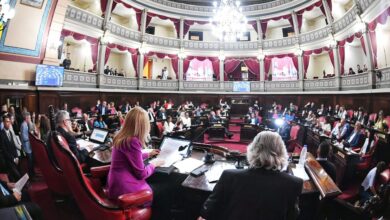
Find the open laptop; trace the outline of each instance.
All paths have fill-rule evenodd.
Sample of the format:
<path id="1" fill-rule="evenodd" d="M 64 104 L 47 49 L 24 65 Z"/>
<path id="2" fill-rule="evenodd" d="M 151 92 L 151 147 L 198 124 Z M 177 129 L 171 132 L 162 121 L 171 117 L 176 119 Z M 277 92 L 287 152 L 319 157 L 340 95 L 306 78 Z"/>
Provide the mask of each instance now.
<path id="1" fill-rule="evenodd" d="M 192 148 L 192 143 L 191 141 L 184 138 L 165 136 L 164 136 L 159 146 L 160 152 L 160 153 L 156 158 L 151 160 L 158 160 L 160 159 L 165 161 L 165 165 L 164 163 L 161 167 L 156 168 L 156 172 L 157 171 L 165 173 L 169 173 L 168 174 L 173 171 L 174 167 L 172 165 L 178 161 L 182 160 L 183 158 L 188 156 L 191 152 Z"/>
<path id="2" fill-rule="evenodd" d="M 109 133 L 109 131 L 105 129 L 95 128 L 94 128 L 88 140 L 81 139 L 81 138 L 76 140 L 77 143 L 80 147 L 80 149 L 85 149 L 89 152 L 94 150 L 98 148 L 105 143 Z"/>

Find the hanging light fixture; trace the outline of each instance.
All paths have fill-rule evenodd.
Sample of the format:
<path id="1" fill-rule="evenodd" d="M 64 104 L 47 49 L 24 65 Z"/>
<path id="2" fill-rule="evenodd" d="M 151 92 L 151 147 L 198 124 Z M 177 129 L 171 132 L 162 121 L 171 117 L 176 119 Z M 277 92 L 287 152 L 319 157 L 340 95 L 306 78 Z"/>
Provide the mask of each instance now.
<path id="1" fill-rule="evenodd" d="M 213 2 L 214 10 L 213 8 L 214 15 L 211 19 L 210 23 L 214 25 L 213 33 L 221 40 L 227 42 L 231 41 L 235 41 L 243 36 L 243 35 L 247 30 L 247 18 L 243 15 L 240 1 L 226 0 L 221 0 L 219 4 L 217 2 Z"/>
<path id="2" fill-rule="evenodd" d="M 8 24 L 9 20 L 10 20 L 14 17 L 15 13 L 15 11 L 10 5 L 9 0 L 0 0 L 0 22 L 1 26 L 0 27 L 0 31 L 3 31 L 6 27 Z"/>

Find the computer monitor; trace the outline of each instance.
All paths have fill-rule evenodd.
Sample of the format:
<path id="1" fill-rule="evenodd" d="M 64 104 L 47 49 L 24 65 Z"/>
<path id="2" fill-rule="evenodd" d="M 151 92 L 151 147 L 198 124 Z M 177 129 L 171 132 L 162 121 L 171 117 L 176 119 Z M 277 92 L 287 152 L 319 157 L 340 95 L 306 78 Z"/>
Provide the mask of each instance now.
<path id="1" fill-rule="evenodd" d="M 105 141 L 107 137 L 109 132 L 108 131 L 108 130 L 96 128 L 94 128 L 89 139 L 89 140 L 93 142 L 97 142 L 103 144 L 104 144 Z"/>

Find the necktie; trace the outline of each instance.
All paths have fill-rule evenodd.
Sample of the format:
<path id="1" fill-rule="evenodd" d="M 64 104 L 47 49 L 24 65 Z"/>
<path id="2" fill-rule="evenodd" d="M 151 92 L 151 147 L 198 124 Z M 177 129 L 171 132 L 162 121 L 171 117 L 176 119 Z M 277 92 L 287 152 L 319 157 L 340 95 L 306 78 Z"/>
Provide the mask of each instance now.
<path id="1" fill-rule="evenodd" d="M 0 187 L 2 192 L 4 196 L 8 196 L 9 194 L 9 192 L 5 189 L 1 183 L 0 182 Z"/>

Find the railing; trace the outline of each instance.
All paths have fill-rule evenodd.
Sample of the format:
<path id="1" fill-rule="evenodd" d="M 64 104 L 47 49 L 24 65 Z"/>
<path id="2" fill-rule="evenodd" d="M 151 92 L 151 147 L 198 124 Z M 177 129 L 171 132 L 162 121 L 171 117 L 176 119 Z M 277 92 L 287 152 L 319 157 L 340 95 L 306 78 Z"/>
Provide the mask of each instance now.
<path id="1" fill-rule="evenodd" d="M 66 12 L 66 18 L 95 28 L 102 29 L 103 23 L 103 18 L 100 17 L 94 14 L 76 7 L 69 5 Z"/>
<path id="2" fill-rule="evenodd" d="M 280 39 L 276 39 L 264 40 L 263 43 L 263 48 L 266 49 L 277 48 L 286 47 L 295 46 L 297 42 L 297 37 L 288 37 Z"/>
<path id="3" fill-rule="evenodd" d="M 264 82 L 256 82 L 252 81 L 251 84 L 251 92 L 260 92 L 264 91 Z"/>
<path id="4" fill-rule="evenodd" d="M 387 68 L 379 69 L 379 72 L 376 73 L 376 88 L 390 88 L 390 67 Z"/>
<path id="5" fill-rule="evenodd" d="M 324 91 L 331 90 L 335 90 L 339 89 L 335 87 L 338 85 L 336 83 L 336 78 L 332 77 L 333 78 L 316 79 L 310 80 L 304 80 L 304 90 L 307 91 L 317 91 L 326 90 Z"/>
<path id="6" fill-rule="evenodd" d="M 255 50 L 259 48 L 259 46 L 261 46 L 258 41 L 254 41 L 250 42 L 250 41 L 248 42 L 225 42 L 223 45 L 223 49 L 228 51 L 237 50 Z"/>
<path id="7" fill-rule="evenodd" d="M 219 50 L 220 48 L 220 42 L 206 42 L 198 41 L 184 40 L 183 45 L 185 49 L 202 50 Z"/>
<path id="8" fill-rule="evenodd" d="M 144 41 L 148 43 L 148 44 L 160 46 L 166 47 L 170 47 L 179 48 L 180 46 L 180 40 L 178 39 L 161 37 L 148 34 L 145 34 Z"/>
<path id="9" fill-rule="evenodd" d="M 375 1 L 377 0 L 359 0 L 360 5 L 363 12 Z"/>
<path id="10" fill-rule="evenodd" d="M 302 44 L 319 40 L 323 39 L 328 37 L 331 32 L 331 28 L 330 26 L 326 26 L 326 27 L 305 33 L 300 34 L 299 37 L 300 43 Z"/>
<path id="11" fill-rule="evenodd" d="M 101 80 L 100 82 L 101 86 L 99 87 L 106 89 L 116 89 L 133 90 L 137 89 L 137 82 L 138 82 L 136 78 L 130 78 L 117 76 L 113 76 L 101 75 Z"/>
<path id="12" fill-rule="evenodd" d="M 183 90 L 196 91 L 219 91 L 220 89 L 220 83 L 215 81 L 184 81 L 183 84 Z"/>
<path id="13" fill-rule="evenodd" d="M 141 39 L 141 32 L 124 27 L 120 25 L 116 24 L 112 22 L 109 22 L 107 25 L 107 29 L 113 34 L 124 38 L 139 42 Z"/>
<path id="14" fill-rule="evenodd" d="M 177 80 L 147 80 L 143 79 L 141 84 L 141 88 L 139 89 L 146 90 L 162 90 L 173 91 L 177 91 L 179 88 L 179 84 Z"/>
<path id="15" fill-rule="evenodd" d="M 357 88 L 359 89 L 362 88 L 371 88 L 369 85 L 369 73 L 365 72 L 367 73 L 363 73 L 354 75 L 342 76 L 341 80 L 341 84 L 342 90 L 345 90 Z"/>
<path id="16" fill-rule="evenodd" d="M 301 90 L 299 83 L 299 81 L 265 81 L 265 91 L 276 91 L 280 92 L 287 91 L 297 91 Z"/>
<path id="17" fill-rule="evenodd" d="M 70 87 L 89 88 L 96 88 L 97 86 L 97 77 L 96 73 L 90 73 L 77 71 L 69 70 L 65 70 L 63 85 L 65 87 Z"/>
<path id="18" fill-rule="evenodd" d="M 338 20 L 334 22 L 334 25 L 333 23 L 335 33 L 336 33 L 343 30 L 348 26 L 353 23 L 356 19 L 357 11 L 356 5 L 350 8 L 350 9 L 343 17 Z"/>

